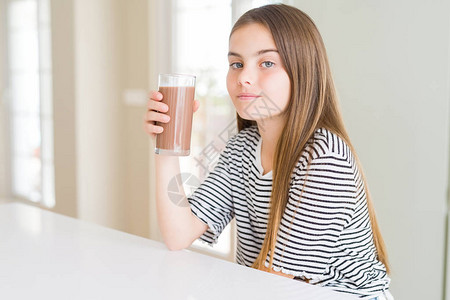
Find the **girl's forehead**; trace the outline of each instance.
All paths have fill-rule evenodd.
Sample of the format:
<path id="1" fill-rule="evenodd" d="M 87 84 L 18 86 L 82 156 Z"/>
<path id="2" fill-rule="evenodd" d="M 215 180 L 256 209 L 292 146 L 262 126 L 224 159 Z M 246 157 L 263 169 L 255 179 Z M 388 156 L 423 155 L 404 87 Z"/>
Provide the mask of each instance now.
<path id="1" fill-rule="evenodd" d="M 257 23 L 253 23 L 249 24 L 246 24 L 234 31 L 230 37 L 229 44 L 230 51 L 233 48 L 258 48 L 263 46 L 266 47 L 276 48 L 274 40 L 271 33 L 268 28 L 261 24 Z"/>
<path id="2" fill-rule="evenodd" d="M 270 36 L 271 36 L 269 29 L 265 26 L 259 23 L 251 23 L 243 25 L 242 25 L 232 33 L 230 39 L 234 37 L 235 36 L 241 35 L 256 34 L 266 34 Z"/>

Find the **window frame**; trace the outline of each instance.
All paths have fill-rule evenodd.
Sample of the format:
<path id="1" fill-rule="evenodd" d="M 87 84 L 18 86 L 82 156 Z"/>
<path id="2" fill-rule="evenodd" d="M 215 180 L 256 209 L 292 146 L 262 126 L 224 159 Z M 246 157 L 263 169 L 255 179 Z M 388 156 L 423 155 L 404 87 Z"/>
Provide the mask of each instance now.
<path id="1" fill-rule="evenodd" d="M 10 136 L 9 104 L 7 87 L 9 86 L 8 77 L 9 63 L 7 47 L 7 16 L 6 9 L 7 5 L 6 0 L 0 0 L 0 18 L 1 22 L 0 31 L 0 116 L 3 116 L 0 119 L 0 142 L 6 146 L 0 148 L 0 161 L 4 167 L 2 169 L 2 173 L 0 176 L 0 198 L 6 200 L 10 200 L 11 196 L 11 161 L 10 159 L 11 155 L 9 146 L 11 137 Z"/>
<path id="2" fill-rule="evenodd" d="M 9 52 L 10 35 L 9 20 L 10 16 L 8 12 L 10 3 L 23 0 L 1 0 L 2 9 L 3 31 L 3 38 L 4 38 L 2 51 L 4 51 L 3 82 L 4 88 L 2 99 L 4 109 L 3 113 L 6 117 L 3 123 L 4 138 L 6 147 L 3 147 L 5 162 L 7 163 L 4 182 L 4 197 L 12 200 L 24 202 L 46 208 L 53 208 L 56 206 L 55 197 L 55 186 L 54 145 L 53 99 L 52 80 L 51 31 L 51 0 L 26 0 L 29 1 L 34 1 L 36 5 L 36 21 L 35 28 L 37 36 L 37 64 L 38 96 L 39 107 L 37 113 L 38 117 L 40 137 L 39 151 L 40 171 L 39 169 L 40 193 L 40 200 L 34 201 L 30 198 L 15 191 L 14 186 L 15 171 L 13 162 L 17 154 L 13 150 L 13 133 L 16 129 L 13 124 L 15 117 L 21 113 L 14 112 L 11 103 L 14 101 L 11 90 L 12 78 L 16 72 L 11 69 L 11 58 Z M 48 99 L 43 98 L 44 75 L 49 80 L 47 92 Z M 44 30 L 47 30 L 48 38 L 47 42 L 48 44 L 44 46 L 42 35 Z M 47 2 L 47 7 L 48 11 L 42 12 L 43 1 Z M 45 69 L 43 66 L 43 54 L 49 65 Z M 48 17 L 43 24 L 42 19 L 43 15 Z M 44 47 L 48 50 L 46 53 L 42 53 Z M 42 111 L 45 104 L 48 111 Z M 47 123 L 46 129 L 44 123 Z M 46 105 L 43 101 L 47 101 Z"/>

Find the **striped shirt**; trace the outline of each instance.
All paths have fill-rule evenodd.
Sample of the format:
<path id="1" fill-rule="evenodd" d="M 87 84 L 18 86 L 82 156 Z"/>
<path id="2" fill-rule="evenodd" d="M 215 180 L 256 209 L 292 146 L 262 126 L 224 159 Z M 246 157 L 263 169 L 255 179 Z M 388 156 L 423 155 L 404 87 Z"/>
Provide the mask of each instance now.
<path id="1" fill-rule="evenodd" d="M 317 129 L 308 146 L 301 156 L 292 174 L 287 205 L 279 228 L 273 263 L 273 270 L 309 280 L 309 283 L 330 287 L 338 291 L 367 298 L 388 289 L 390 280 L 386 273 L 386 268 L 377 258 L 376 249 L 374 245 L 364 185 L 353 156 L 347 144 L 336 135 L 325 129 Z M 263 169 L 261 165 L 261 138 L 256 125 L 241 131 L 229 140 L 214 169 L 189 199 L 192 212 L 203 222 L 208 225 L 208 229 L 199 239 L 212 245 L 229 222 L 235 217 L 237 228 L 237 240 L 236 259 L 238 264 L 251 266 L 260 252 L 267 228 L 272 184 L 272 172 L 263 175 Z M 268 255 L 266 266 L 270 260 Z"/>

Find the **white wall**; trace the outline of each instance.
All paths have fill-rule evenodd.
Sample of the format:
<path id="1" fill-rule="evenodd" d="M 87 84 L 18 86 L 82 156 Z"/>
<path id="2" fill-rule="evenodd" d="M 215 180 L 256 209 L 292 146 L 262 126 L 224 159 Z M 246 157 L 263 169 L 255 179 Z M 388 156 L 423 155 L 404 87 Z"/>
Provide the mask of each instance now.
<path id="1" fill-rule="evenodd" d="M 399 0 L 395 1 L 327 0 L 295 0 L 295 5 L 310 15 L 317 24 L 326 44 L 347 127 L 364 166 L 382 230 L 389 251 L 392 268 L 392 292 L 397 299 L 442 299 L 443 291 L 445 224 L 448 180 L 449 126 L 449 73 L 450 1 Z"/>

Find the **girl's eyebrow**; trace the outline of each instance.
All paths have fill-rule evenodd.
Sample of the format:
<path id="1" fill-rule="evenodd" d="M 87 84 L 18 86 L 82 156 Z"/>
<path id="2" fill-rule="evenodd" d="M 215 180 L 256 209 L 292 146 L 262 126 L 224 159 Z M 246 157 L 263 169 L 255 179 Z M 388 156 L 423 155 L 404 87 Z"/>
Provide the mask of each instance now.
<path id="1" fill-rule="evenodd" d="M 278 53 L 278 50 L 274 49 L 265 49 L 261 50 L 258 50 L 260 51 L 256 52 L 254 56 L 259 56 L 266 53 L 270 52 L 274 52 Z M 229 56 L 233 56 L 237 57 L 242 58 L 242 55 L 239 54 L 235 52 L 230 52 L 232 51 L 228 52 L 228 58 Z"/>

